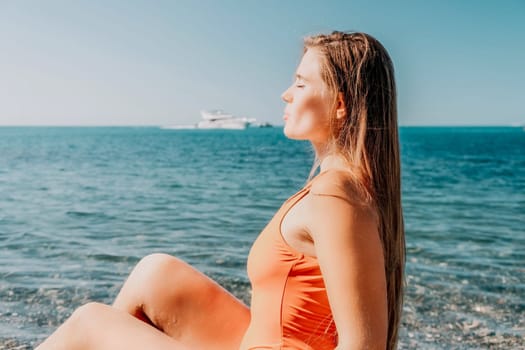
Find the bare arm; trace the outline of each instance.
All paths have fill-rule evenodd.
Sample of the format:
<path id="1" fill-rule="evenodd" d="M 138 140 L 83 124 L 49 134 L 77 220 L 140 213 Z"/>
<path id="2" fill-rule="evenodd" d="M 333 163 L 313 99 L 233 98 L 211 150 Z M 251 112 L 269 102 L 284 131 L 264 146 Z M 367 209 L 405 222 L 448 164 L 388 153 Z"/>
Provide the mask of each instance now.
<path id="1" fill-rule="evenodd" d="M 328 296 L 339 338 L 338 350 L 357 349 L 385 349 L 387 333 L 387 300 L 383 253 L 374 212 L 371 208 L 354 205 L 338 196 L 311 194 L 309 202 L 309 209 L 312 214 L 306 226 L 314 241 L 315 249 L 324 279 Z"/>

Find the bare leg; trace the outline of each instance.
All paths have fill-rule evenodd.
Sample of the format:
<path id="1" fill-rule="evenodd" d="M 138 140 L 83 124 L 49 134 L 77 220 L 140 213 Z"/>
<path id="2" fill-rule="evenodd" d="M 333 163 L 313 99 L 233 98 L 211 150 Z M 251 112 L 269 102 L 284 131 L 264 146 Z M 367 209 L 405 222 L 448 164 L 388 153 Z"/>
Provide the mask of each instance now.
<path id="1" fill-rule="evenodd" d="M 167 350 L 186 350 L 190 349 L 167 335 L 124 312 L 103 304 L 89 303 L 77 309 L 67 321 L 56 330 L 45 342 L 38 346 L 36 350 L 80 350 L 84 349 L 111 350 L 119 349 L 140 350 L 146 349 Z"/>
<path id="2" fill-rule="evenodd" d="M 77 309 L 68 320 L 37 348 L 37 350 L 128 349 L 188 350 L 201 349 L 238 349 L 250 319 L 249 309 L 241 302 L 212 280 L 180 260 L 164 254 L 155 254 L 142 259 L 130 275 L 117 298 L 113 307 L 97 303 L 89 303 Z"/>
<path id="3" fill-rule="evenodd" d="M 113 306 L 130 314 L 148 323 L 192 349 L 237 349 L 248 326 L 250 319 L 250 313 L 248 307 L 206 276 L 182 261 L 171 256 L 163 254 L 153 254 L 142 259 L 132 272 L 116 299 Z"/>

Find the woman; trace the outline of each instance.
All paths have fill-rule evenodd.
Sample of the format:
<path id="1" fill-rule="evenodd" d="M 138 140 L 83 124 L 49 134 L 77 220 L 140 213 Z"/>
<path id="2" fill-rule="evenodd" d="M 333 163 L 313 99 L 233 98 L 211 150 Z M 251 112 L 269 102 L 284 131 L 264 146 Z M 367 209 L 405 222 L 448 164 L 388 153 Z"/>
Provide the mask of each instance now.
<path id="1" fill-rule="evenodd" d="M 400 163 L 397 125 L 396 92 L 392 62 L 382 44 L 365 33 L 334 33 L 305 38 L 303 57 L 297 69 L 295 82 L 281 96 L 286 103 L 284 132 L 288 138 L 311 141 L 316 155 L 309 182 L 283 205 L 254 243 L 248 258 L 248 272 L 253 291 L 250 309 L 210 279 L 176 258 L 159 254 L 146 257 L 133 270 L 112 307 L 93 303 L 81 307 L 37 349 L 341 349 L 395 349 L 402 305 L 404 257 L 405 251 L 400 185 Z M 312 177 L 319 167 L 319 175 Z"/>

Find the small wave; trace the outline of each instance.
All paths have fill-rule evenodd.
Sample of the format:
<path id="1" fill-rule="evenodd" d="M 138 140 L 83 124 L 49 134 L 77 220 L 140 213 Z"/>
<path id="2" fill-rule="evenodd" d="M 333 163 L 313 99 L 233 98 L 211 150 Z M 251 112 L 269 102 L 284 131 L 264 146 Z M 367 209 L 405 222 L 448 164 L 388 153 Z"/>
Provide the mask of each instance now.
<path id="1" fill-rule="evenodd" d="M 126 263 L 131 261 L 135 261 L 135 259 L 128 256 L 123 256 L 108 254 L 91 254 L 87 255 L 87 258 L 105 262 L 122 262 Z"/>
<path id="2" fill-rule="evenodd" d="M 102 213 L 98 212 L 77 211 L 66 211 L 66 215 L 72 218 L 92 218 L 108 220 L 116 219 L 116 217 Z"/>

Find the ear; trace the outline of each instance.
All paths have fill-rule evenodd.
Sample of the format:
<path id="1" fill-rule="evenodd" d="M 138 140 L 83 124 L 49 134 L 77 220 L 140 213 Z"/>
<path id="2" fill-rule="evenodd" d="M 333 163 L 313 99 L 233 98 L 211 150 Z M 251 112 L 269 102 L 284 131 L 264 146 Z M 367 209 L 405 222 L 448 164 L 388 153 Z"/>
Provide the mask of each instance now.
<path id="1" fill-rule="evenodd" d="M 346 106 L 342 92 L 339 92 L 337 96 L 336 109 L 336 119 L 341 120 L 345 118 L 346 118 Z"/>

